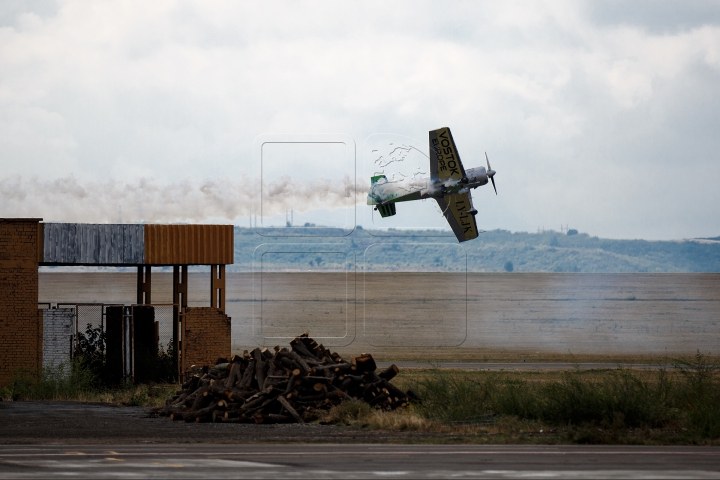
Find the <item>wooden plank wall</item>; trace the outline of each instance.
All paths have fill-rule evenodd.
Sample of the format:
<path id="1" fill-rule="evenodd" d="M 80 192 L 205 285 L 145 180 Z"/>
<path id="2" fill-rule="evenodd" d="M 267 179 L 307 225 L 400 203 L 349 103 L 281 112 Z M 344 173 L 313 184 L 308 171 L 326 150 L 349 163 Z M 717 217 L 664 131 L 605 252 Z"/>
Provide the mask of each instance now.
<path id="1" fill-rule="evenodd" d="M 127 264 L 132 265 L 145 263 L 144 252 L 144 229 L 142 225 L 54 223 L 43 223 L 43 257 L 40 262 L 47 264 L 88 265 L 118 265 Z"/>

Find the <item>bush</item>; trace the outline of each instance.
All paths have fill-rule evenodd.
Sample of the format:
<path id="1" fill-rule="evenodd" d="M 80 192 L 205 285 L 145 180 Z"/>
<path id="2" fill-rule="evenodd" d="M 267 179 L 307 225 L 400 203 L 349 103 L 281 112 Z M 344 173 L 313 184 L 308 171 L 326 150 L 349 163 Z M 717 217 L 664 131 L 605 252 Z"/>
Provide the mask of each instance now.
<path id="1" fill-rule="evenodd" d="M 75 357 L 75 362 L 92 374 L 94 386 L 99 386 L 103 384 L 106 377 L 105 373 L 105 334 L 101 327 L 92 328 L 92 324 L 88 323 L 84 335 L 82 332 L 78 332 L 76 348 L 74 353 Z"/>
<path id="2" fill-rule="evenodd" d="M 94 328 L 88 323 L 84 334 L 79 331 L 78 336 L 75 357 L 78 362 L 93 375 L 95 387 L 110 387 L 109 377 L 105 361 L 105 334 L 101 327 Z M 144 351 L 140 348 L 136 348 L 136 360 L 143 355 L 149 356 L 149 360 L 137 362 L 149 366 L 147 379 L 152 382 L 163 382 L 174 383 L 177 378 L 177 366 L 175 360 L 173 343 L 171 339 L 165 348 L 159 348 L 157 353 Z"/>

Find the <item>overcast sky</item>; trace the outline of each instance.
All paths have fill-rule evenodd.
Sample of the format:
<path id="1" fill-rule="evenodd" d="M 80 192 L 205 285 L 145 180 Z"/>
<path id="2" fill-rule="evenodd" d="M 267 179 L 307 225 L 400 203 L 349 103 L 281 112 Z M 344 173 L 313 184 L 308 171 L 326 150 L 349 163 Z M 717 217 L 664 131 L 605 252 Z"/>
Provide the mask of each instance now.
<path id="1" fill-rule="evenodd" d="M 480 228 L 532 231 L 566 225 L 600 237 L 666 239 L 720 235 L 720 2 L 607 1 L 603 2 L 339 2 L 25 1 L 0 2 L 0 217 L 36 215 L 53 221 L 117 221 L 122 206 L 123 221 L 233 221 L 246 226 L 258 170 L 252 142 L 261 134 L 340 134 L 354 140 L 359 186 L 365 185 L 366 138 L 378 132 L 409 137 L 427 149 L 427 130 L 449 125 L 466 167 L 483 165 L 486 150 L 495 170 L 499 196 L 486 186 L 474 192 Z M 314 172 L 324 182 L 322 165 L 290 158 L 286 167 L 293 181 L 307 181 L 292 174 Z M 358 209 L 367 209 L 361 190 Z"/>

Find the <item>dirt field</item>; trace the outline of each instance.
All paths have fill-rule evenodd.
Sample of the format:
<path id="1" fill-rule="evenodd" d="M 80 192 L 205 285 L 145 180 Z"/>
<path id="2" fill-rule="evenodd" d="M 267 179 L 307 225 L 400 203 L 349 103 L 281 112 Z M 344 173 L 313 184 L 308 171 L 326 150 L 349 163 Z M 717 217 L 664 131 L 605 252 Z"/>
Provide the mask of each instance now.
<path id="1" fill-rule="evenodd" d="M 307 329 L 325 344 L 347 352 L 371 351 L 379 357 L 413 360 L 541 361 L 572 356 L 581 362 L 594 359 L 630 361 L 693 353 L 697 350 L 717 354 L 720 346 L 720 274 L 575 274 L 527 273 L 505 274 L 381 273 L 349 275 L 342 273 L 268 273 L 256 276 L 253 290 L 253 274 L 228 274 L 227 311 L 233 319 L 233 347 L 240 350 L 260 343 L 275 345 Z M 136 277 L 134 273 L 40 273 L 40 302 L 135 302 Z M 209 304 L 209 274 L 190 274 L 190 305 Z M 171 301 L 171 273 L 153 273 L 153 303 Z"/>

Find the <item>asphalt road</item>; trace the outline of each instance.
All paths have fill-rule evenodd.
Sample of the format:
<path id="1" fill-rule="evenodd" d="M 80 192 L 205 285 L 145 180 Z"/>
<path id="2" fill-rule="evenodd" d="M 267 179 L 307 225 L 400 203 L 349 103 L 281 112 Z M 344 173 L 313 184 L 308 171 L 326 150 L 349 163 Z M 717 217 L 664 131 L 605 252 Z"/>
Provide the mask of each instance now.
<path id="1" fill-rule="evenodd" d="M 449 435 L 411 431 L 390 431 L 316 424 L 276 424 L 272 425 L 174 422 L 168 418 L 149 415 L 149 409 L 140 407 L 119 407 L 107 404 L 92 404 L 76 402 L 0 402 L 0 445 L 32 444 L 41 445 L 48 444 L 87 445 L 152 443 L 157 444 L 182 443 L 246 443 L 267 442 L 288 443 L 319 442 L 336 444 L 347 443 L 370 443 L 385 442 L 408 443 L 441 439 Z"/>
<path id="2" fill-rule="evenodd" d="M 696 447 L 532 446 L 385 445 L 289 444 L 231 445 L 196 444 L 192 445 L 126 445 L 80 446 L 66 445 L 0 446 L 0 479 L 65 478 L 222 478 L 226 479 L 245 478 L 344 478 L 513 478 L 594 479 L 617 478 L 640 479 L 720 479 L 720 448 Z"/>
<path id="3" fill-rule="evenodd" d="M 568 370 L 579 369 L 583 370 L 598 369 L 615 369 L 620 368 L 654 370 L 661 368 L 672 369 L 673 365 L 641 364 L 594 363 L 482 363 L 449 362 L 431 363 L 409 362 L 394 362 L 400 369 L 411 368 L 432 368 L 487 371 L 533 371 Z M 393 362 L 378 362 L 378 368 L 385 368 Z"/>

